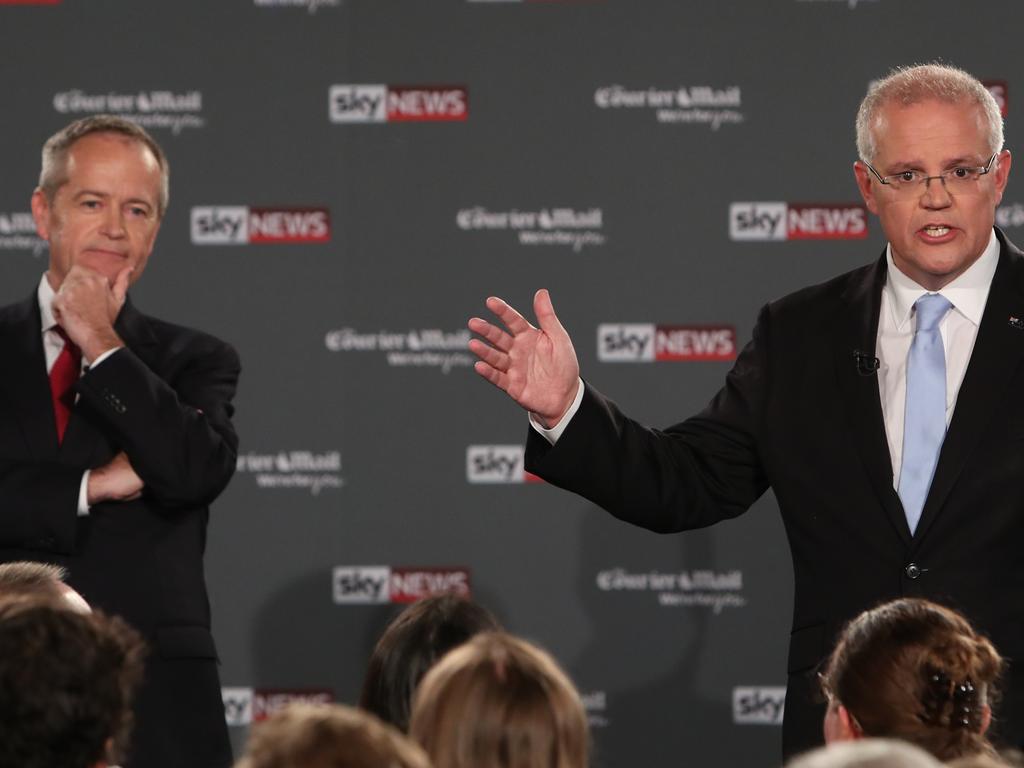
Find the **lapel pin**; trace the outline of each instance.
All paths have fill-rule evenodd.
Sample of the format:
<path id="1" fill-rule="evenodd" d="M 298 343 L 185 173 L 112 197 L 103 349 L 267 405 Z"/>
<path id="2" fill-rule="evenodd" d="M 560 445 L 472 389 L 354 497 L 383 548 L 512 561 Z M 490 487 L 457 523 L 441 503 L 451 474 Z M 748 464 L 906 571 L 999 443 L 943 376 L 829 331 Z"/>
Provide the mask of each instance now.
<path id="1" fill-rule="evenodd" d="M 1024 320 L 1017 317 L 1011 315 L 1008 320 L 1008 325 L 1013 328 L 1017 330 L 1024 330 Z"/>

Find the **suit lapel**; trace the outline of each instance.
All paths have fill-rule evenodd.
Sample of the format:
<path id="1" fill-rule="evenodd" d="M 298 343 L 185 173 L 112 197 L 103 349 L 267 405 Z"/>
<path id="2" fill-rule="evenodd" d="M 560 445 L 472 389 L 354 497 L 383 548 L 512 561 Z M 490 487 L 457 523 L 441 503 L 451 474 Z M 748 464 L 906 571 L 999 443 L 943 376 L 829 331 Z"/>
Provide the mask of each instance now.
<path id="1" fill-rule="evenodd" d="M 915 544 L 923 539 L 934 522 L 968 459 L 1004 398 L 1014 371 L 1024 357 L 1024 332 L 1009 325 L 1010 317 L 1024 319 L 1024 293 L 1020 277 L 1024 264 L 1024 256 L 998 232 L 1001 245 L 1000 256 L 967 370 L 958 395 L 952 420 L 943 444 L 933 479 L 915 538 Z"/>
<path id="2" fill-rule="evenodd" d="M 880 401 L 878 376 L 863 365 L 858 367 L 857 352 L 874 359 L 882 291 L 885 283 L 887 266 L 884 255 L 876 264 L 864 271 L 863 275 L 849 286 L 842 298 L 836 337 L 839 341 L 834 350 L 835 373 L 843 402 L 847 404 L 848 428 L 879 502 L 895 531 L 906 544 L 910 544 L 911 537 L 902 506 L 893 487 L 892 463 L 888 447 Z"/>
<path id="3" fill-rule="evenodd" d="M 11 402 L 17 404 L 16 411 L 32 456 L 51 458 L 56 455 L 57 445 L 56 427 L 50 388 L 42 342 L 41 321 L 37 298 L 34 292 L 29 299 L 16 306 L 14 321 L 0 332 L 9 338 L 9 343 L 3 344 L 4 349 L 10 350 L 8 362 L 13 375 L 4 376 L 5 387 L 10 391 Z"/>

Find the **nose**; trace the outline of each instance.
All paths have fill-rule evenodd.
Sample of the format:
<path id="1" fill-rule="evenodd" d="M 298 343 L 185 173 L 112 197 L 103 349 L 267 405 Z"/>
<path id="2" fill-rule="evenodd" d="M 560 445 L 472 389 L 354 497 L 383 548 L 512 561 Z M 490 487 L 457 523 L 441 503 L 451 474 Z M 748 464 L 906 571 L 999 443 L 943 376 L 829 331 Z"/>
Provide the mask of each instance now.
<path id="1" fill-rule="evenodd" d="M 952 203 L 952 198 L 948 191 L 945 178 L 941 176 L 933 176 L 923 179 L 924 190 L 921 199 L 923 207 L 932 209 L 948 207 Z M 938 182 L 933 186 L 931 181 Z"/>
<path id="2" fill-rule="evenodd" d="M 125 236 L 126 232 L 123 212 L 118 206 L 108 206 L 103 223 L 103 233 L 107 236 L 114 239 L 118 239 Z"/>

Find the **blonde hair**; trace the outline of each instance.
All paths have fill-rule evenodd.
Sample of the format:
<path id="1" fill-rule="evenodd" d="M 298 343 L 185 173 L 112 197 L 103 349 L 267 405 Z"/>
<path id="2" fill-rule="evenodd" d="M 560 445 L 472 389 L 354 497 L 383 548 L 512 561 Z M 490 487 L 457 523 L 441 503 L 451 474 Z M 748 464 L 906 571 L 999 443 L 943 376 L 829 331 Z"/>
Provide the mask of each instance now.
<path id="1" fill-rule="evenodd" d="M 409 734 L 424 747 L 437 768 L 585 768 L 588 762 L 589 734 L 586 716 L 576 688 L 549 654 L 526 641 L 504 633 L 484 633 L 448 653 L 424 678 L 415 695 Z"/>

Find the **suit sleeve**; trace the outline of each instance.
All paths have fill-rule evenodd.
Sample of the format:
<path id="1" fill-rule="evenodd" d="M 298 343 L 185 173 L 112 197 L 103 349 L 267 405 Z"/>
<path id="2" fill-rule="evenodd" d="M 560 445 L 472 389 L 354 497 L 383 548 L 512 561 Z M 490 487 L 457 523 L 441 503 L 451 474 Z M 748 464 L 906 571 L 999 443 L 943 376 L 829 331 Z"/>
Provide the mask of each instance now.
<path id="1" fill-rule="evenodd" d="M 231 422 L 232 404 L 240 369 L 237 353 L 230 346 L 206 336 L 194 340 L 184 362 L 166 381 L 157 375 L 130 349 L 124 348 L 83 376 L 78 385 L 79 396 L 96 415 L 104 432 L 123 448 L 146 487 L 145 493 L 166 508 L 208 505 L 226 486 L 236 467 L 238 440 Z"/>
<path id="2" fill-rule="evenodd" d="M 658 532 L 671 532 L 704 527 L 745 512 L 769 486 L 756 439 L 763 419 L 763 404 L 768 397 L 767 359 L 769 315 L 767 307 L 761 312 L 752 340 L 740 354 L 723 387 L 701 413 L 665 430 L 649 429 L 626 416 L 588 383 L 580 408 L 554 446 L 530 428 L 526 454 L 526 469 L 555 485 L 577 493 L 599 505 L 621 520 Z"/>

